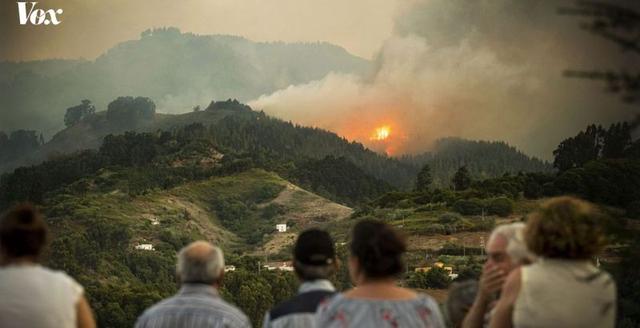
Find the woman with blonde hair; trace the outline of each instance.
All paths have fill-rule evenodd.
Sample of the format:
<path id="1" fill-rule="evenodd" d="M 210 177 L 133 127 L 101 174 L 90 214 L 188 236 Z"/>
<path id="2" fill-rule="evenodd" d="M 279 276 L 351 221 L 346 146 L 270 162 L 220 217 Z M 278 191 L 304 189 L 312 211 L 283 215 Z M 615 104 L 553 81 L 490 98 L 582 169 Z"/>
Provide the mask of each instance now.
<path id="1" fill-rule="evenodd" d="M 616 298 L 615 293 L 615 284 L 610 275 L 593 265 L 593 259 L 604 247 L 604 234 L 601 227 L 601 214 L 592 204 L 572 197 L 565 196 L 548 200 L 536 211 L 529 216 L 524 231 L 524 238 L 527 248 L 539 258 L 532 264 L 515 270 L 507 278 L 490 324 L 491 327 L 603 327 L 614 327 Z"/>

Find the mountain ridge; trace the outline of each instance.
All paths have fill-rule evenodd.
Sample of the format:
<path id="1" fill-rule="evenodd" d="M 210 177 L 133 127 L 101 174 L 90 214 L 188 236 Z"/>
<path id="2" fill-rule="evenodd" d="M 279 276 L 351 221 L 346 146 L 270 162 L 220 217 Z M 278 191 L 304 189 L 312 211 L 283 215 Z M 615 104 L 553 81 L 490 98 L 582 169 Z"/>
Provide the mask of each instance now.
<path id="1" fill-rule="evenodd" d="M 135 94 L 151 97 L 167 112 L 184 112 L 211 99 L 235 98 L 247 101 L 288 86 L 320 79 L 332 72 L 363 74 L 370 69 L 370 62 L 362 58 L 349 54 L 344 48 L 327 43 L 276 43 L 254 42 L 242 37 L 219 35 L 198 35 L 191 33 L 181 33 L 177 28 L 159 28 L 142 32 L 139 39 L 118 43 L 94 60 L 63 60 L 57 59 L 26 62 L 0 62 L 0 95 L 4 100 L 0 109 L 4 116 L 0 120 L 0 130 L 35 129 L 49 136 L 62 127 L 64 110 L 82 99 L 91 99 L 99 110 L 105 108 L 108 102 L 123 94 Z"/>

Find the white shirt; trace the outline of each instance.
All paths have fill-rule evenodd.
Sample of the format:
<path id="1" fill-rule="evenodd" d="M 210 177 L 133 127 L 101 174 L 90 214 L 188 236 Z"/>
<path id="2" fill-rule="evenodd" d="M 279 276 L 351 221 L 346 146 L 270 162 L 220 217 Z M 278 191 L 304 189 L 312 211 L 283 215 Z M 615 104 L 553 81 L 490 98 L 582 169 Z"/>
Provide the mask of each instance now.
<path id="1" fill-rule="evenodd" d="M 22 264 L 0 267 L 0 327 L 4 328 L 15 327 L 35 327 L 39 328 L 58 327 L 77 327 L 76 306 L 83 292 L 82 286 L 63 272 L 51 270 L 36 264 Z"/>
<path id="2" fill-rule="evenodd" d="M 615 283 L 608 273 L 600 270 L 587 261 L 577 261 L 540 258 L 534 264 L 522 267 L 520 291 L 514 307 L 513 321 L 516 328 L 558 327 L 569 328 L 593 327 L 604 328 L 613 328 L 615 324 L 616 300 L 616 292 Z"/>

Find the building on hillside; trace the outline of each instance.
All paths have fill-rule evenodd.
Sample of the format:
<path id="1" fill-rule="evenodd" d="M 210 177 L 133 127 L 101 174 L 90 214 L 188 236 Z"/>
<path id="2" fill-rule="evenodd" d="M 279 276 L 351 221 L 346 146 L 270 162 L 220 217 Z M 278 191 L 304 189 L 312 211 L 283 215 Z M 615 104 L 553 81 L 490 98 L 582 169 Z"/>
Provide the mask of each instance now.
<path id="1" fill-rule="evenodd" d="M 285 271 L 294 271 L 294 269 L 292 265 L 292 262 L 288 261 L 290 262 L 271 262 L 264 265 L 262 266 L 265 268 L 270 271 L 274 270 Z"/>
<path id="2" fill-rule="evenodd" d="M 456 279 L 459 275 L 453 272 L 453 267 L 451 266 L 447 266 L 442 262 L 435 262 L 432 267 L 426 267 L 428 266 L 422 267 L 418 267 L 414 269 L 414 272 L 420 272 L 425 273 L 430 271 L 431 269 L 435 267 L 440 268 L 447 272 L 448 277 L 452 280 Z"/>
<path id="3" fill-rule="evenodd" d="M 152 244 L 139 244 L 135 246 L 135 249 L 140 250 L 154 251 L 155 249 Z"/>
<path id="4" fill-rule="evenodd" d="M 287 230 L 287 224 L 277 224 L 276 227 L 277 231 L 283 233 L 281 232 L 286 232 Z"/>
<path id="5" fill-rule="evenodd" d="M 226 265 L 224 269 L 224 272 L 235 271 L 236 269 L 237 268 L 233 265 Z"/>

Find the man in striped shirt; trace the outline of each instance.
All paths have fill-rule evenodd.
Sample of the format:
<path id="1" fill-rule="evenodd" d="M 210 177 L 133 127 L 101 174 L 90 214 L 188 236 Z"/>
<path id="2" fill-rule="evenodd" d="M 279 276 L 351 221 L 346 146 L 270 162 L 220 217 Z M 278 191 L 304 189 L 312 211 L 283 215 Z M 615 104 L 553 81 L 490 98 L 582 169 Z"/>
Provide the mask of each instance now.
<path id="1" fill-rule="evenodd" d="M 249 320 L 239 309 L 222 300 L 217 290 L 224 274 L 224 258 L 221 250 L 207 242 L 197 241 L 183 248 L 178 254 L 177 273 L 182 285 L 177 294 L 156 304 L 144 312 L 137 320 L 136 328 L 203 327 L 225 328 L 230 327 L 251 327 Z"/>
<path id="2" fill-rule="evenodd" d="M 264 328 L 281 328 L 314 327 L 314 315 L 319 304 L 326 299 L 334 295 L 335 289 L 328 279 L 335 270 L 336 266 L 336 259 L 333 241 L 326 231 L 311 229 L 300 234 L 294 247 L 294 268 L 298 277 L 302 282 L 298 291 L 298 295 L 280 304 L 266 314 L 263 324 Z"/>

